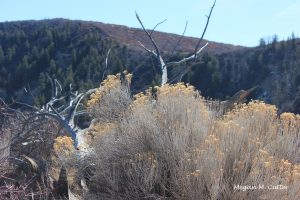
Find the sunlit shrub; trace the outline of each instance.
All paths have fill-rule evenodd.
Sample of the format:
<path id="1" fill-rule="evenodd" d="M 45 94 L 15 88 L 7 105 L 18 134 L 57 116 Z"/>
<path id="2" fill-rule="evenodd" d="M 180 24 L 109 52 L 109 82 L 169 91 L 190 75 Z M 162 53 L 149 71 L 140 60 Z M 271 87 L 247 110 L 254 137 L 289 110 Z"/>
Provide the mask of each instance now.
<path id="1" fill-rule="evenodd" d="M 72 138 L 67 136 L 58 136 L 54 141 L 54 145 L 53 145 L 55 153 L 60 156 L 63 157 L 72 155 L 75 149 L 74 148 L 74 144 Z"/>
<path id="2" fill-rule="evenodd" d="M 92 142 L 93 152 L 81 163 L 83 171 L 88 175 L 89 198 L 112 199 L 162 199 L 166 198 L 175 199 L 257 199 L 264 198 L 279 199 L 297 199 L 300 194 L 300 165 L 299 140 L 300 120 L 299 115 L 284 113 L 278 116 L 276 107 L 259 101 L 253 101 L 247 104 L 240 105 L 235 109 L 228 112 L 222 117 L 216 115 L 209 105 L 192 86 L 180 83 L 173 85 L 166 85 L 147 90 L 132 97 L 127 95 L 128 104 L 123 104 L 121 117 L 116 120 L 109 120 L 105 123 L 105 116 L 101 114 L 94 115 L 101 119 L 95 122 L 90 130 L 93 135 L 99 135 Z M 105 93 L 98 102 L 90 106 L 90 110 L 97 110 L 105 95 L 114 98 Z M 244 187 L 253 186 L 258 187 L 263 184 L 266 189 L 248 189 Z M 268 189 L 268 187 L 280 185 L 288 189 Z M 119 82 L 118 78 L 113 78 L 114 81 Z"/>
<path id="3" fill-rule="evenodd" d="M 90 99 L 87 103 L 88 108 L 91 115 L 95 120 L 101 121 L 107 123 L 113 123 L 119 120 L 127 109 L 131 102 L 131 98 L 129 90 L 129 85 L 131 78 L 131 74 L 125 73 L 125 80 L 121 81 L 120 74 L 114 75 L 110 75 L 102 82 L 100 87 L 98 91 L 91 95 Z"/>

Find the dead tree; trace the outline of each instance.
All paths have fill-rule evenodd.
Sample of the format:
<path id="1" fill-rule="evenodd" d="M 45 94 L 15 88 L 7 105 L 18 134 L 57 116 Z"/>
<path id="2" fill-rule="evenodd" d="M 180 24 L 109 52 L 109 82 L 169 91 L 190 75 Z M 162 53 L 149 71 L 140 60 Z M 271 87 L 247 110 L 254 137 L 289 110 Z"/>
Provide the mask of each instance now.
<path id="1" fill-rule="evenodd" d="M 151 43 L 154 48 L 154 50 L 152 50 L 148 48 L 143 44 L 139 41 L 140 46 L 148 52 L 152 54 L 160 64 L 161 74 L 161 85 L 163 85 L 171 81 L 169 80 L 178 79 L 180 82 L 182 78 L 190 69 L 190 67 L 187 68 L 178 73 L 173 79 L 168 79 L 168 67 L 169 67 L 182 64 L 192 60 L 196 61 L 201 53 L 205 48 L 208 44 L 208 42 L 200 48 L 201 43 L 206 32 L 210 19 L 213 10 L 216 2 L 216 0 L 215 0 L 210 10 L 209 14 L 207 18 L 206 24 L 201 36 L 197 43 L 193 54 L 178 61 L 168 62 L 166 62 L 164 58 L 162 56 L 161 52 L 152 35 L 155 29 L 161 24 L 167 20 L 165 20 L 157 24 L 150 32 L 146 29 L 137 12 L 136 13 L 136 17 L 142 28 L 145 33 L 149 39 Z M 179 43 L 178 41 L 176 45 L 180 44 Z"/>
<path id="2" fill-rule="evenodd" d="M 47 73 L 47 77 L 51 84 L 51 99 L 47 102 L 41 107 L 36 106 L 32 106 L 27 104 L 16 102 L 19 104 L 24 105 L 34 111 L 34 114 L 30 117 L 27 118 L 27 124 L 37 120 L 41 118 L 45 118 L 52 119 L 59 123 L 67 133 L 71 136 L 74 143 L 75 150 L 79 148 L 84 141 L 83 133 L 84 135 L 84 130 L 80 128 L 76 123 L 75 118 L 81 115 L 87 114 L 86 110 L 82 109 L 82 100 L 101 88 L 93 88 L 81 93 L 77 91 L 73 91 L 72 84 L 69 85 L 69 91 L 67 95 L 63 93 L 62 87 L 60 83 L 57 79 L 51 78 Z M 108 59 L 112 48 L 109 48 L 106 55 L 104 66 L 104 70 L 101 82 L 104 78 L 108 69 Z M 34 129 L 34 128 L 28 131 L 25 131 L 25 126 L 22 131 L 21 131 L 12 138 L 12 141 L 16 140 Z M 23 144 L 24 145 L 29 145 L 30 141 Z M 31 93 L 33 99 L 35 99 Z M 30 87 L 29 91 L 30 93 Z"/>
<path id="3" fill-rule="evenodd" d="M 79 94 L 77 90 L 75 93 L 72 89 L 72 85 L 70 83 L 70 90 L 68 95 L 62 95 L 62 87 L 57 79 L 52 79 L 48 74 L 47 76 L 51 82 L 52 90 L 52 95 L 50 100 L 44 105 L 40 108 L 34 107 L 36 106 L 31 106 L 32 109 L 34 109 L 35 113 L 31 118 L 44 117 L 51 118 L 57 121 L 72 138 L 74 145 L 77 150 L 83 141 L 82 134 L 83 134 L 83 130 L 77 126 L 75 121 L 75 117 L 86 114 L 86 110 L 79 110 L 82 100 L 98 90 L 100 88 L 95 88 Z"/>
<path id="4" fill-rule="evenodd" d="M 15 168 L 27 171 L 22 174 L 34 174 L 34 180 L 32 184 L 35 188 L 35 184 L 45 183 L 49 189 L 53 190 L 54 194 L 57 188 L 52 189 L 53 182 L 46 172 L 50 169 L 46 160 L 44 160 L 43 151 L 41 148 L 36 148 L 43 145 L 48 147 L 47 154 L 53 152 L 48 148 L 51 147 L 55 137 L 63 132 L 71 136 L 74 143 L 74 147 L 78 150 L 75 155 L 78 158 L 85 156 L 88 151 L 85 142 L 84 134 L 85 130 L 81 129 L 76 122 L 76 117 L 87 114 L 86 110 L 82 103 L 82 100 L 98 90 L 100 88 L 91 89 L 83 93 L 74 92 L 71 86 L 68 94 L 64 94 L 61 85 L 58 80 L 54 79 L 47 75 L 52 87 L 51 95 L 51 99 L 42 106 L 41 107 L 28 105 L 23 103 L 19 103 L 28 107 L 28 114 L 24 114 L 24 119 L 18 122 L 16 130 L 11 131 L 11 136 L 4 146 L 0 141 L 0 162 L 1 160 L 0 170 L 2 167 L 2 160 L 6 157 L 12 158 L 12 155 L 9 155 L 9 148 L 1 148 L 13 144 L 14 160 L 13 161 Z M 4 109 L 5 102 L 0 102 L 0 119 L 2 115 L 6 115 L 5 111 L 10 108 Z M 65 188 L 68 186 L 67 181 L 64 175 L 64 181 L 59 181 L 59 188 Z M 54 132 L 49 133 L 43 129 L 48 126 L 53 127 Z M 23 113 L 17 110 L 11 110 L 12 113 L 18 112 Z M 64 168 L 66 163 L 62 163 L 62 168 Z M 35 151 L 40 151 L 40 155 Z M 13 122 L 9 124 L 13 126 Z M 27 176 L 23 179 L 26 180 Z M 48 169 L 44 169 L 45 166 Z M 17 172 L 19 170 L 13 170 Z"/>

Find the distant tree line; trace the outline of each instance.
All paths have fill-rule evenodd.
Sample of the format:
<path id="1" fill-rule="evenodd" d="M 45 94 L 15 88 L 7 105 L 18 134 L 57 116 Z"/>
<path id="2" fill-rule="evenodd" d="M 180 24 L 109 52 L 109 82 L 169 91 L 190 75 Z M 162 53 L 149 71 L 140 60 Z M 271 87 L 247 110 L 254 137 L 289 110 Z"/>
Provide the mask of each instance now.
<path id="1" fill-rule="evenodd" d="M 130 52 L 126 46 L 122 46 L 113 41 L 102 32 L 81 22 L 74 22 L 59 20 L 54 20 L 38 22 L 34 21 L 5 23 L 0 23 L 0 97 L 10 101 L 12 97 L 24 102 L 31 102 L 34 95 L 36 103 L 41 104 L 45 103 L 45 99 L 50 96 L 50 84 L 46 74 L 61 81 L 64 89 L 69 88 L 70 83 L 74 89 L 82 91 L 92 87 L 96 87 L 100 82 L 103 76 L 107 74 L 113 74 L 125 70 L 132 70 L 141 67 L 152 69 L 149 59 L 145 60 L 135 52 Z M 106 70 L 105 62 L 106 56 L 108 49 L 111 49 L 108 60 L 108 66 Z M 147 75 L 149 81 L 152 76 Z M 146 83 L 148 81 L 142 80 Z"/>
<path id="2" fill-rule="evenodd" d="M 100 29 L 86 22 L 56 19 L 54 20 L 11 22 L 0 23 L 0 97 L 8 101 L 15 99 L 22 102 L 42 104 L 51 96 L 51 86 L 46 74 L 61 81 L 64 91 L 67 91 L 71 83 L 73 90 L 83 91 L 89 88 L 98 86 L 102 78 L 109 74 L 115 74 L 124 70 L 133 73 L 132 91 L 136 93 L 150 86 L 158 85 L 161 80 L 161 72 L 157 59 L 148 55 L 143 51 L 134 51 L 114 41 Z M 280 106 L 287 99 L 293 100 L 291 94 L 295 95 L 300 106 L 300 58 L 300 42 L 293 33 L 286 41 L 279 41 L 276 34 L 270 42 L 262 38 L 256 48 L 246 48 L 231 52 L 221 54 L 203 53 L 202 58 L 193 64 L 190 71 L 184 76 L 182 80 L 197 87 L 204 96 L 224 100 L 231 96 L 241 89 L 247 89 L 264 83 L 269 76 L 275 80 L 271 88 L 274 94 L 269 94 L 258 89 L 255 97 Z M 166 62 L 177 61 L 188 55 L 177 52 L 162 52 L 163 56 L 168 58 Z M 184 63 L 169 69 L 169 77 L 175 76 L 183 67 Z M 108 59 L 108 66 L 106 69 L 105 60 L 109 49 L 111 49 Z M 292 109 L 288 111 L 297 111 Z"/>
<path id="3" fill-rule="evenodd" d="M 191 71 L 185 77 L 184 81 L 189 82 L 200 90 L 204 96 L 208 96 L 215 98 L 225 99 L 229 96 L 234 94 L 238 90 L 252 87 L 256 85 L 260 85 L 269 77 L 282 74 L 282 76 L 275 78 L 279 81 L 283 81 L 282 86 L 289 84 L 291 87 L 291 91 L 299 92 L 300 80 L 300 42 L 293 34 L 287 41 L 278 41 L 278 36 L 274 36 L 272 43 L 268 43 L 262 38 L 258 47 L 240 50 L 235 52 L 226 53 L 219 55 L 214 55 L 208 54 L 204 55 L 202 61 L 195 64 Z M 292 78 L 286 80 L 284 74 Z"/>

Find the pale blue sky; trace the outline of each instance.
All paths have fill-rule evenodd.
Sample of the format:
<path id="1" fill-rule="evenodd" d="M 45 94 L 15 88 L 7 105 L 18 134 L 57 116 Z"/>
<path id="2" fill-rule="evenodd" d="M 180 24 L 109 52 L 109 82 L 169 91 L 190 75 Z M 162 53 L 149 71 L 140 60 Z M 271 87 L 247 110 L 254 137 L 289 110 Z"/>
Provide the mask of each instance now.
<path id="1" fill-rule="evenodd" d="M 167 18 L 165 23 L 158 27 L 159 31 L 169 32 L 181 34 L 185 25 L 185 21 L 190 22 L 185 35 L 199 37 L 205 24 L 206 17 L 214 0 L 109 0 L 16 0 L 0 0 L 0 21 L 9 21 L 35 19 L 61 18 L 100 21 L 105 23 L 109 23 L 125 25 L 132 27 L 140 27 L 135 17 L 135 11 L 138 12 L 144 24 L 147 28 L 151 28 L 157 23 Z M 274 34 L 278 35 L 280 39 L 286 39 L 293 31 L 297 37 L 300 33 L 300 0 L 218 0 L 207 32 L 205 38 L 214 41 L 239 45 L 253 46 L 257 45 L 260 38 L 263 37 L 268 39 Z"/>

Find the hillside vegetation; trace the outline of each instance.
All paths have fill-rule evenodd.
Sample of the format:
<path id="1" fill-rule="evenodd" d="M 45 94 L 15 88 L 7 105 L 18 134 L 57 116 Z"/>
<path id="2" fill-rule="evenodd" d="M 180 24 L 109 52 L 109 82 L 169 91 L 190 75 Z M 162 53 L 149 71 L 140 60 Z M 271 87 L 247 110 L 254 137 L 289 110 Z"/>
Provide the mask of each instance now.
<path id="1" fill-rule="evenodd" d="M 68 89 L 70 83 L 75 90 L 83 91 L 88 88 L 95 87 L 97 82 L 102 79 L 104 75 L 117 73 L 126 69 L 132 71 L 137 67 L 143 66 L 151 69 L 151 62 L 144 57 L 135 52 L 127 50 L 126 46 L 121 45 L 113 41 L 102 31 L 93 27 L 87 27 L 84 23 L 65 20 L 48 20 L 44 21 L 28 21 L 22 22 L 0 23 L 0 96 L 6 100 L 10 100 L 17 97 L 19 101 L 33 103 L 31 92 L 35 98 L 35 103 L 41 104 L 45 103 L 45 99 L 50 96 L 49 82 L 46 76 L 46 74 L 61 81 L 64 89 Z M 108 66 L 106 67 L 105 62 L 109 49 L 111 49 L 108 59 Z M 146 81 L 151 79 L 148 74 L 148 79 L 143 80 L 143 84 L 150 84 Z"/>
<path id="2" fill-rule="evenodd" d="M 259 47 L 221 54 L 216 56 L 212 55 L 203 56 L 203 62 L 195 65 L 183 81 L 189 82 L 197 87 L 201 91 L 204 96 L 208 96 L 220 99 L 225 99 L 229 96 L 242 89 L 259 86 L 251 98 L 262 100 L 266 102 L 274 104 L 278 107 L 280 112 L 289 111 L 299 113 L 300 71 L 300 40 L 292 37 L 286 41 L 278 41 L 275 35 L 273 41 L 267 45 L 263 41 Z"/>
<path id="3" fill-rule="evenodd" d="M 12 98 L 22 102 L 43 104 L 50 95 L 49 82 L 45 74 L 58 78 L 66 90 L 71 82 L 74 89 L 81 91 L 96 86 L 97 81 L 101 80 L 104 74 L 114 74 L 126 69 L 133 74 L 132 91 L 136 93 L 160 82 L 160 70 L 155 60 L 138 46 L 139 40 L 149 48 L 153 48 L 142 30 L 115 25 L 105 24 L 96 22 L 76 21 L 60 19 L 52 20 L 8 22 L 0 23 L 0 97 L 11 102 Z M 186 75 L 183 80 L 193 85 L 200 90 L 203 96 L 225 100 L 241 89 L 246 89 L 258 86 L 252 97 L 278 106 L 280 112 L 289 111 L 299 113 L 300 98 L 299 93 L 300 76 L 299 69 L 300 42 L 293 35 L 286 41 L 279 41 L 275 35 L 273 41 L 268 44 L 264 41 L 260 40 L 260 46 L 253 48 L 249 48 L 213 42 L 210 43 L 201 59 L 195 63 L 186 63 L 186 65 L 176 66 L 169 71 L 170 76 L 182 68 L 193 65 L 191 72 Z M 154 32 L 154 36 L 167 61 L 178 60 L 184 55 L 192 53 L 197 42 L 197 38 L 184 37 L 176 48 L 176 44 L 180 37 L 179 35 L 158 32 Z M 105 59 L 110 48 L 111 51 L 108 58 L 108 65 L 106 70 Z"/>

